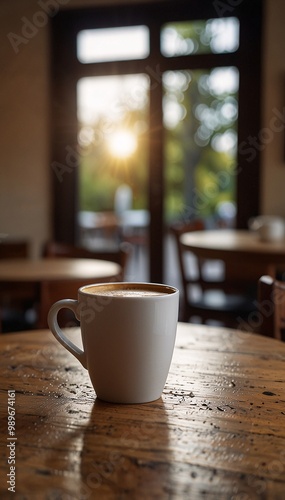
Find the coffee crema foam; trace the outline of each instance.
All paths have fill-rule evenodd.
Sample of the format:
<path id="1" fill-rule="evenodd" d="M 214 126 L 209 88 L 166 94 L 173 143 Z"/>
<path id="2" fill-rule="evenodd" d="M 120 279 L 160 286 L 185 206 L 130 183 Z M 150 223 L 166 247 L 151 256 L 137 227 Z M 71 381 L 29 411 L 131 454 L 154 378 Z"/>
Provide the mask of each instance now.
<path id="1" fill-rule="evenodd" d="M 98 285 L 83 287 L 82 291 L 87 294 L 99 296 L 118 297 L 145 297 L 166 296 L 175 293 L 175 288 L 168 286 L 145 284 L 135 284 L 114 284 Z"/>
<path id="2" fill-rule="evenodd" d="M 156 291 L 149 290 L 133 289 L 116 289 L 118 290 L 113 289 L 107 290 L 108 289 L 102 290 L 97 290 L 93 289 L 95 290 L 89 293 L 102 296 L 101 295 L 113 297 L 139 297 L 156 296 L 169 295 L 168 293 Z"/>

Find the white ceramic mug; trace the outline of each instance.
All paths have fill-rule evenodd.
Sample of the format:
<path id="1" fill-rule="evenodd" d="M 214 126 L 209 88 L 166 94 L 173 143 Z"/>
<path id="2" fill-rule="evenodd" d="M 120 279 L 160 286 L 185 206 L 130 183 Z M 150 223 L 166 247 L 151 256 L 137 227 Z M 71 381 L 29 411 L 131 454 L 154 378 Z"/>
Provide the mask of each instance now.
<path id="1" fill-rule="evenodd" d="M 97 397 L 105 401 L 116 403 L 141 403 L 148 402 L 158 399 L 161 395 L 168 375 L 174 348 L 178 315 L 179 291 L 174 287 L 162 284 L 140 283 L 109 283 L 83 286 L 78 290 L 78 300 L 64 299 L 53 304 L 48 315 L 49 328 L 59 342 L 81 362 L 83 366 L 87 369 Z M 58 325 L 57 316 L 61 308 L 71 309 L 80 322 L 83 351 L 70 341 Z"/>
<path id="2" fill-rule="evenodd" d="M 262 241 L 278 241 L 283 239 L 285 235 L 285 222 L 283 218 L 276 216 L 258 216 L 249 220 L 249 228 L 253 230 L 258 232 L 259 236 Z"/>

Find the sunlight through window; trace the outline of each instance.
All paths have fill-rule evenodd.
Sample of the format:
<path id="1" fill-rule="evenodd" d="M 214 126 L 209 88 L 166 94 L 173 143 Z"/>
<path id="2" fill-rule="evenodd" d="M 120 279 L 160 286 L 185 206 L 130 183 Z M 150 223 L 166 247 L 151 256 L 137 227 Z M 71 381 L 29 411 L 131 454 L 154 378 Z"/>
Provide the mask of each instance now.
<path id="1" fill-rule="evenodd" d="M 122 129 L 115 132 L 109 137 L 108 145 L 110 151 L 112 155 L 118 158 L 127 158 L 131 156 L 135 151 L 137 147 L 137 141 L 135 135 L 131 131 Z"/>
<path id="2" fill-rule="evenodd" d="M 122 27 L 116 28 L 98 29 L 86 30 L 80 31 L 77 37 L 77 56 L 80 62 L 84 63 L 101 62 L 137 59 L 145 59 L 149 54 L 149 29 L 143 25 L 141 26 Z"/>

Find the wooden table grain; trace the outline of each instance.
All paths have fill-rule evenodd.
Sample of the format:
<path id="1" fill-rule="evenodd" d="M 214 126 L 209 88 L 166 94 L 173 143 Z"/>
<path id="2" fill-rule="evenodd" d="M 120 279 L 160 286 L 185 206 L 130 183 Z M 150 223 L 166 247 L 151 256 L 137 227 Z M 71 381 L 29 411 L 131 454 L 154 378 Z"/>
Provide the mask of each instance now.
<path id="1" fill-rule="evenodd" d="M 175 351 L 169 375 L 162 397 L 155 402 L 135 405 L 120 405 L 104 403 L 96 399 L 88 374 L 74 357 L 59 345 L 47 330 L 2 335 L 0 339 L 1 349 L 1 499 L 11 498 L 7 481 L 10 468 L 8 443 L 15 442 L 15 498 L 22 499 L 212 499 L 224 500 L 285 499 L 285 344 L 272 339 L 244 332 L 214 327 L 179 323 Z M 8 396 L 15 392 L 15 435 L 8 441 Z M 68 332 L 76 342 L 79 337 L 78 328 Z"/>

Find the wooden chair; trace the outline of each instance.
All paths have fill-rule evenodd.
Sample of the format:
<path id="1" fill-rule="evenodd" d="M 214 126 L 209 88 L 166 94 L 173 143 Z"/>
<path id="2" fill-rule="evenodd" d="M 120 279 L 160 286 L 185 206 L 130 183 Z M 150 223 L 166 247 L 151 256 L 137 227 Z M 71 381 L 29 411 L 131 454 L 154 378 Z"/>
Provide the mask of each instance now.
<path id="1" fill-rule="evenodd" d="M 264 274 L 258 281 L 258 309 L 256 316 L 258 323 L 257 332 L 263 335 L 285 341 L 285 282 L 280 281 Z"/>
<path id="2" fill-rule="evenodd" d="M 91 279 L 63 281 L 58 280 L 54 281 L 43 281 L 40 285 L 40 303 L 38 309 L 37 329 L 48 328 L 47 319 L 49 310 L 53 303 L 64 298 L 77 299 L 78 294 L 78 290 L 81 286 L 96 283 L 96 279 Z M 79 324 L 71 310 L 64 309 L 59 312 L 58 319 L 61 327 L 67 327 L 78 326 Z M 101 280 L 97 280 L 97 282 L 101 282 Z"/>
<path id="3" fill-rule="evenodd" d="M 28 241 L 24 240 L 14 241 L 6 240 L 8 241 L 1 241 L 0 244 L 0 259 L 23 258 L 28 258 L 29 250 L 29 245 Z"/>
<path id="4" fill-rule="evenodd" d="M 187 264 L 187 257 L 191 252 L 181 245 L 180 236 L 185 233 L 193 231 L 204 230 L 204 223 L 200 220 L 195 220 L 188 223 L 175 224 L 170 227 L 170 231 L 174 237 L 176 243 L 177 255 L 181 278 L 183 295 L 182 300 L 182 310 L 180 315 L 181 321 L 188 321 L 195 316 L 199 317 L 203 323 L 212 320 L 220 322 L 225 326 L 237 328 L 239 318 L 245 319 L 250 312 L 254 310 L 253 302 L 256 297 L 256 280 L 249 280 L 243 277 L 243 274 L 234 269 L 226 268 L 222 261 L 216 261 L 195 258 L 192 253 L 192 266 Z M 218 266 L 220 273 L 213 273 L 212 269 Z"/>
<path id="5" fill-rule="evenodd" d="M 111 251 L 98 251 L 86 249 L 86 248 L 60 242 L 50 241 L 45 244 L 43 250 L 43 257 L 82 258 L 92 258 L 96 259 L 105 260 L 117 263 L 121 266 L 122 270 L 121 280 L 123 281 L 125 279 L 127 263 L 128 263 L 131 253 L 132 249 L 131 245 L 127 243 L 123 243 L 119 246 L 117 250 Z"/>
<path id="6" fill-rule="evenodd" d="M 33 303 L 31 299 L 31 290 L 29 286 L 20 286 L 16 283 L 5 284 L 5 289 L 0 291 L 1 296 L 0 315 L 0 331 L 4 332 L 27 329 L 32 327 L 32 322 L 27 319 L 27 311 L 32 309 Z M 6 259 L 29 258 L 29 242 L 26 240 L 10 240 L 8 239 L 0 242 L 0 259 Z"/>

